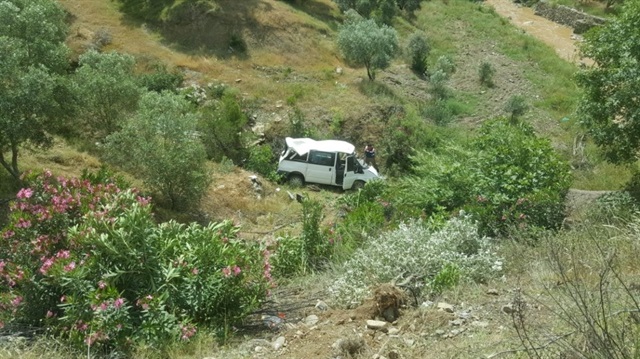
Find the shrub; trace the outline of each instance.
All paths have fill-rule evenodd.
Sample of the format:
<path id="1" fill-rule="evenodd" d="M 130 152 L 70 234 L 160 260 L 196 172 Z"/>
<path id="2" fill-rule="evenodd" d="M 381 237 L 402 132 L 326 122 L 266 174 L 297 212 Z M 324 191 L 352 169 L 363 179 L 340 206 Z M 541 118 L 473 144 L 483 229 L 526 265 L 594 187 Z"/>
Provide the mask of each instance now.
<path id="1" fill-rule="evenodd" d="M 411 67 L 413 71 L 417 74 L 421 76 L 425 75 L 427 71 L 427 58 L 431 50 L 431 48 L 428 42 L 426 35 L 420 31 L 416 31 L 410 35 L 408 40 L 407 47 L 407 52 L 411 59 Z"/>
<path id="2" fill-rule="evenodd" d="M 249 155 L 244 168 L 258 173 L 270 180 L 276 182 L 279 180 L 280 176 L 277 172 L 277 157 L 269 145 L 259 145 L 249 148 Z"/>
<path id="3" fill-rule="evenodd" d="M 524 97 L 520 95 L 512 95 L 509 99 L 505 105 L 505 111 L 509 116 L 510 120 L 514 123 L 523 115 L 528 111 L 528 106 Z"/>
<path id="4" fill-rule="evenodd" d="M 482 85 L 489 87 L 494 87 L 493 77 L 495 74 L 495 70 L 493 66 L 489 63 L 488 62 L 484 62 L 480 65 L 479 72 L 479 80 Z"/>
<path id="5" fill-rule="evenodd" d="M 206 166 L 206 153 L 199 134 L 196 130 L 198 118 L 192 111 L 191 105 L 179 95 L 168 92 L 159 93 L 149 92 L 143 96 L 138 114 L 127 122 L 123 129 L 107 137 L 106 157 L 114 163 L 139 176 L 149 188 L 172 209 L 187 209 L 196 207 L 207 189 L 210 179 Z"/>
<path id="6" fill-rule="evenodd" d="M 320 268 L 331 258 L 332 247 L 334 243 L 332 237 L 328 239 L 326 234 L 333 235 L 333 228 L 326 233 L 320 229 L 323 216 L 321 203 L 315 200 L 305 199 L 302 203 L 302 217 L 303 227 L 301 236 L 297 237 L 291 236 L 286 236 L 278 238 L 272 259 L 274 271 L 277 275 L 288 276 L 307 273 L 307 271 Z"/>
<path id="7" fill-rule="evenodd" d="M 139 196 L 135 191 L 121 189 L 112 182 L 94 184 L 88 180 L 53 178 L 49 173 L 30 179 L 32 186 L 21 190 L 12 206 L 11 222 L 2 233 L 0 251 L 0 319 L 3 326 L 30 326 L 44 328 L 80 349 L 111 352 L 115 355 L 125 355 L 137 344 L 145 344 L 157 349 L 179 340 L 187 340 L 195 334 L 198 327 L 210 327 L 226 334 L 229 327 L 255 308 L 265 296 L 270 282 L 269 254 L 256 243 L 236 239 L 237 228 L 229 221 L 206 226 L 181 224 L 169 222 L 158 225 L 154 221 L 148 198 Z"/>
<path id="8" fill-rule="evenodd" d="M 169 71 L 164 65 L 156 65 L 152 72 L 143 74 L 139 76 L 139 81 L 142 87 L 143 87 L 150 91 L 160 92 L 165 91 L 177 92 L 184 79 L 184 75 L 178 71 Z"/>
<path id="9" fill-rule="evenodd" d="M 224 155 L 233 161 L 236 165 L 240 165 L 247 157 L 247 147 L 251 139 L 251 133 L 245 130 L 248 120 L 246 115 L 243 110 L 239 101 L 234 94 L 224 90 L 224 94 L 219 101 L 213 101 L 207 104 L 202 110 L 202 115 L 198 127 L 202 135 L 202 140 L 209 158 L 216 161 L 220 161 Z"/>
<path id="10" fill-rule="evenodd" d="M 473 213 L 479 221 L 482 234 L 507 234 L 512 227 L 521 232 L 529 226 L 558 229 L 564 218 L 564 204 L 571 180 L 569 165 L 557 155 L 548 140 L 537 138 L 531 127 L 525 124 L 513 125 L 506 119 L 496 119 L 484 123 L 472 146 L 478 154 L 475 160 L 474 193 L 477 197 L 474 203 L 470 204 L 469 211 Z"/>
<path id="11" fill-rule="evenodd" d="M 454 73 L 456 69 L 456 65 L 451 57 L 447 55 L 443 55 L 438 58 L 436 62 L 435 69 L 436 71 L 439 70 L 443 72 L 446 76 L 447 81 L 448 80 L 450 76 Z"/>
<path id="12" fill-rule="evenodd" d="M 430 79 L 431 87 L 430 89 L 433 96 L 438 100 L 446 100 L 451 94 L 451 90 L 447 87 L 448 83 L 449 75 L 445 71 L 440 69 L 437 69 L 431 74 Z"/>
<path id="13" fill-rule="evenodd" d="M 425 152 L 412 157 L 414 173 L 400 180 L 396 194 L 396 202 L 403 208 L 417 208 L 426 214 L 450 212 L 463 208 L 475 217 L 483 235 L 520 235 L 537 228 L 558 229 L 564 218 L 564 202 L 570 183 L 569 165 L 557 155 L 548 141 L 536 137 L 531 127 L 525 124 L 513 125 L 506 119 L 496 119 L 487 122 L 481 127 L 479 136 L 467 147 L 449 147 L 444 151 Z"/>
<path id="14" fill-rule="evenodd" d="M 399 282 L 411 276 L 422 279 L 416 283 L 416 290 L 433 289 L 433 284 L 453 283 L 456 276 L 453 267 L 457 268 L 461 280 L 481 281 L 499 275 L 502 271 L 502 259 L 492 251 L 489 239 L 478 235 L 476 226 L 466 215 L 448 221 L 441 230 L 431 230 L 418 221 L 414 221 L 403 224 L 396 230 L 371 238 L 362 248 L 357 250 L 340 269 L 340 274 L 331 286 L 330 291 L 337 304 L 349 307 L 357 305 L 370 294 L 370 287 L 395 280 Z M 470 242 L 478 249 L 473 253 L 463 252 L 463 248 L 470 248 Z M 436 273 L 443 273 L 436 282 Z"/>
<path id="15" fill-rule="evenodd" d="M 388 122 L 386 133 L 382 140 L 381 146 L 384 150 L 385 158 L 385 165 L 386 173 L 390 174 L 411 172 L 414 164 L 411 156 L 419 149 L 431 149 L 437 147 L 441 142 L 443 137 L 438 128 L 428 125 L 424 121 L 413 108 L 407 108 L 405 117 L 392 117 Z"/>
<path id="16" fill-rule="evenodd" d="M 462 147 L 451 144 L 436 151 L 421 151 L 412 158 L 415 163 L 413 175 L 404 177 L 399 180 L 396 187 L 395 200 L 399 206 L 417 208 L 428 216 L 442 211 L 449 212 L 462 207 L 469 201 L 472 194 L 471 190 L 474 186 L 474 169 L 471 160 L 473 153 Z"/>

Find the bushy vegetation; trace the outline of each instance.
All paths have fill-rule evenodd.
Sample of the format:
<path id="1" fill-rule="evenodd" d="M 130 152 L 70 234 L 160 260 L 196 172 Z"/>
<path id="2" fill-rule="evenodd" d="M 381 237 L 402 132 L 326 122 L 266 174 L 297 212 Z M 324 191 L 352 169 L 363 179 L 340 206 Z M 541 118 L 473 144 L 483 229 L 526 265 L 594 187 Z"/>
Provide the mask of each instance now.
<path id="1" fill-rule="evenodd" d="M 140 109 L 135 117 L 131 118 L 121 130 L 108 137 L 105 155 L 111 161 L 136 174 L 161 200 L 166 202 L 171 209 L 182 209 L 197 206 L 210 181 L 206 166 L 206 156 L 205 149 L 197 129 L 198 118 L 191 108 L 191 104 L 181 96 L 168 92 L 159 93 L 149 92 L 141 98 Z"/>
<path id="2" fill-rule="evenodd" d="M 468 216 L 450 219 L 440 230 L 433 229 L 418 221 L 411 221 L 401 225 L 397 229 L 372 238 L 352 255 L 341 268 L 342 275 L 335 280 L 330 289 L 336 303 L 347 307 L 356 306 L 370 294 L 371 287 L 377 284 L 395 281 L 399 283 L 411 277 L 416 281 L 412 283 L 414 291 L 419 291 L 428 296 L 430 291 L 438 291 L 459 276 L 459 280 L 481 281 L 502 274 L 503 259 L 493 252 L 490 240 L 478 234 L 476 226 Z"/>
<path id="3" fill-rule="evenodd" d="M 415 175 L 401 179 L 398 186 L 397 201 L 403 206 L 419 208 L 428 215 L 442 211 L 449 211 L 464 208 L 478 221 L 481 233 L 491 235 L 507 235 L 514 227 L 522 234 L 525 228 L 534 227 L 556 229 L 564 219 L 564 200 L 570 184 L 569 165 L 561 159 L 546 140 L 536 137 L 531 127 L 522 123 L 513 125 L 506 119 L 497 119 L 484 123 L 478 136 L 466 148 L 452 145 L 440 151 L 421 153 L 413 158 Z"/>
<path id="4" fill-rule="evenodd" d="M 201 326 L 220 331 L 224 336 L 231 325 L 255 308 L 265 296 L 270 282 L 270 269 L 268 254 L 258 243 L 236 240 L 237 229 L 231 222 L 183 225 L 172 221 L 158 225 L 154 222 L 149 199 L 131 190 L 120 188 L 113 182 L 93 183 L 87 179 L 52 178 L 50 173 L 27 179 L 32 186 L 21 189 L 12 208 L 11 221 L 2 233 L 0 269 L 2 276 L 0 292 L 2 326 L 15 328 L 45 327 L 71 344 L 95 352 L 113 351 L 127 354 L 135 345 L 145 344 L 157 349 L 174 340 L 189 340 Z"/>

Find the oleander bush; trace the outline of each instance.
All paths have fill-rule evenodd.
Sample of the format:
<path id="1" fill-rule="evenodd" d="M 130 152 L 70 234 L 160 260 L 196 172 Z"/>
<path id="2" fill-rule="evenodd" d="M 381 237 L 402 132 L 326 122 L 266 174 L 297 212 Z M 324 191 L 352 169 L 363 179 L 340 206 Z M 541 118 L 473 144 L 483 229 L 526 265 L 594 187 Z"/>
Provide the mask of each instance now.
<path id="1" fill-rule="evenodd" d="M 142 196 L 134 190 L 121 188 L 113 181 L 95 181 L 102 176 L 87 176 L 81 179 L 54 178 L 49 172 L 24 179 L 31 185 L 21 190 L 12 204 L 9 224 L 1 231 L 0 260 L 0 325 L 15 328 L 31 327 L 46 330 L 71 345 L 86 351 L 127 355 L 137 344 L 160 350 L 174 341 L 188 341 L 202 326 L 226 336 L 231 326 L 257 307 L 266 295 L 271 282 L 269 252 L 257 243 L 241 241 L 236 236 L 238 228 L 229 221 L 202 226 L 197 224 L 184 225 L 172 221 L 160 224 L 155 223 L 149 198 Z"/>

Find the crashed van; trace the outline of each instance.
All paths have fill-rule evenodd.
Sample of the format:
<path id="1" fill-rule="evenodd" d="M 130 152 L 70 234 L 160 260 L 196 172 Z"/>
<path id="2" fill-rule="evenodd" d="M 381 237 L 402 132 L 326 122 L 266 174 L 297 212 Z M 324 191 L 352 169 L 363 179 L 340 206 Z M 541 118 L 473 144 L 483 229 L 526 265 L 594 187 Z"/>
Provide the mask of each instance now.
<path id="1" fill-rule="evenodd" d="M 326 140 L 318 141 L 308 138 L 296 138 L 286 137 L 286 146 L 279 159 L 278 171 L 292 186 L 301 186 L 307 183 L 311 183 L 338 186 L 344 189 L 360 189 L 369 181 L 380 178 L 376 169 L 367 165 L 361 160 L 356 157 L 355 146 L 347 142 L 338 140 Z"/>

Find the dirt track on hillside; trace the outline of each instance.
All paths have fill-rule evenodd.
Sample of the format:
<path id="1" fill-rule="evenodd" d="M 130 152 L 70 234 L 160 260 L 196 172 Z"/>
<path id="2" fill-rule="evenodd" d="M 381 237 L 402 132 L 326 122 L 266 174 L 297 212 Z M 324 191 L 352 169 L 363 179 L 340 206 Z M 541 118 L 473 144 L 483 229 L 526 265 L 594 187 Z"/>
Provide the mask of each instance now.
<path id="1" fill-rule="evenodd" d="M 554 22 L 540 16 L 535 15 L 532 8 L 527 7 L 516 4 L 511 0 L 486 0 L 485 3 L 493 7 L 497 13 L 509 19 L 511 23 L 520 28 L 532 36 L 542 41 L 554 49 L 559 56 L 569 61 L 577 63 L 582 61 L 579 56 L 577 47 L 580 37 L 573 34 L 573 30 L 569 27 Z"/>

